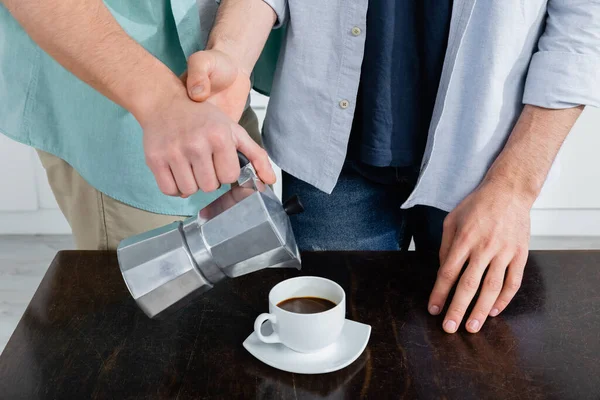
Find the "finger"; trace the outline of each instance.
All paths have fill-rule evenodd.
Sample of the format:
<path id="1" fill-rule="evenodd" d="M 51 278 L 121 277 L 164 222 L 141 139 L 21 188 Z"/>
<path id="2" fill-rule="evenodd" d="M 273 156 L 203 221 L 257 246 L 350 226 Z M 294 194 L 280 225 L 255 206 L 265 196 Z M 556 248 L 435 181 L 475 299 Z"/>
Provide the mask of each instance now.
<path id="1" fill-rule="evenodd" d="M 147 164 L 154 176 L 158 186 L 161 192 L 169 196 L 179 196 L 179 191 L 177 185 L 168 164 L 165 162 L 156 160 L 148 159 L 147 157 Z"/>
<path id="2" fill-rule="evenodd" d="M 492 261 L 486 276 L 484 279 L 481 292 L 466 324 L 467 330 L 472 333 L 478 332 L 485 322 L 490 312 L 500 293 L 503 286 L 505 271 L 512 258 L 512 253 L 504 253 L 495 257 Z"/>
<path id="3" fill-rule="evenodd" d="M 198 186 L 195 179 L 193 174 L 192 167 L 188 160 L 182 157 L 182 158 L 170 162 L 170 167 L 174 178 L 180 193 L 181 193 L 182 197 L 188 197 L 197 192 L 198 190 Z"/>
<path id="4" fill-rule="evenodd" d="M 219 145 L 214 147 L 213 157 L 214 167 L 218 181 L 222 184 L 229 184 L 238 180 L 240 168 L 235 146 L 231 139 L 223 139 L 224 142 Z"/>
<path id="5" fill-rule="evenodd" d="M 453 242 L 456 230 L 456 226 L 453 219 L 450 214 L 443 220 L 443 231 L 442 238 L 439 255 L 439 263 L 440 267 L 444 265 Z M 430 303 L 429 308 L 429 313 L 433 315 L 437 315 L 442 311 L 439 305 Z"/>
<path id="6" fill-rule="evenodd" d="M 220 186 L 219 182 L 216 175 L 211 154 L 198 156 L 192 160 L 192 167 L 195 179 L 199 188 L 204 192 L 211 192 L 217 190 Z"/>
<path id="7" fill-rule="evenodd" d="M 490 258 L 484 255 L 476 254 L 471 256 L 469 264 L 459 281 L 454 295 L 447 312 L 443 324 L 443 329 L 449 333 L 454 333 L 460 325 L 464 316 L 480 285 L 483 274 L 489 264 Z"/>
<path id="8" fill-rule="evenodd" d="M 471 247 L 471 243 L 465 240 L 460 240 L 459 235 L 454 235 L 452 245 L 444 263 L 438 270 L 437 277 L 428 302 L 428 309 L 431 314 L 436 315 L 440 313 L 452 288 L 457 280 L 470 252 Z"/>
<path id="9" fill-rule="evenodd" d="M 444 264 L 448 255 L 456 232 L 456 226 L 453 218 L 450 214 L 443 220 L 443 231 L 442 238 L 439 255 L 440 262 L 440 266 Z"/>
<path id="10" fill-rule="evenodd" d="M 188 61 L 188 67 L 186 79 L 186 86 L 190 99 L 199 102 L 205 101 L 211 94 L 211 84 L 210 75 L 214 67 L 214 57 L 208 52 L 198 52 L 191 55 Z"/>
<path id="11" fill-rule="evenodd" d="M 521 286 L 523 274 L 527 259 L 528 253 L 527 251 L 519 251 L 512 260 L 509 265 L 503 287 L 489 314 L 491 317 L 495 317 L 505 309 L 513 298 Z"/>
<path id="12" fill-rule="evenodd" d="M 241 126 L 237 125 L 234 128 L 234 136 L 236 148 L 249 159 L 257 173 L 258 177 L 266 184 L 274 184 L 276 181 L 276 176 L 268 157 L 267 152 L 255 142 Z"/>
<path id="13" fill-rule="evenodd" d="M 191 99 L 195 101 L 204 101 L 209 97 L 231 86 L 237 78 L 239 71 L 233 61 L 225 54 L 214 50 L 195 52 L 188 60 L 188 72 L 187 83 L 188 93 Z"/>

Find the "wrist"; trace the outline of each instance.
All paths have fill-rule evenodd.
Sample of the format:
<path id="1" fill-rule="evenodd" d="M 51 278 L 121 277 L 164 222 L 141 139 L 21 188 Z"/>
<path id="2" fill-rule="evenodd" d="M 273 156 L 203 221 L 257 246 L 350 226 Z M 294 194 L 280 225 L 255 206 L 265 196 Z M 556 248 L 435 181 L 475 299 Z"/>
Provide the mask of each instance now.
<path id="1" fill-rule="evenodd" d="M 512 163 L 505 164 L 499 159 L 490 169 L 483 180 L 482 184 L 495 186 L 504 192 L 509 194 L 522 200 L 531 208 L 539 195 L 545 180 L 537 178 L 535 174 L 531 174 L 524 170 L 519 168 L 516 164 Z"/>
<path id="2" fill-rule="evenodd" d="M 176 100 L 182 98 L 188 99 L 186 88 L 178 77 L 163 64 L 164 69 L 158 69 L 155 74 L 150 74 L 146 79 L 141 79 L 139 84 L 136 85 L 128 97 L 128 104 L 125 106 L 142 126 L 149 120 L 168 107 Z"/>

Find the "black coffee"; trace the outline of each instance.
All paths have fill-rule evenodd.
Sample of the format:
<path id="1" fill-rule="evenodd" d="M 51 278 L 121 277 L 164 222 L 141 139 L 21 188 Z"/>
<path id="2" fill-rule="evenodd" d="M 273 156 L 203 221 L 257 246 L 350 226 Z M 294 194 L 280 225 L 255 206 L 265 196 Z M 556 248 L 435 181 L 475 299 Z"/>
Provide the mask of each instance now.
<path id="1" fill-rule="evenodd" d="M 297 297 L 295 298 L 291 298 L 284 300 L 277 304 L 278 307 L 290 312 L 306 314 L 318 313 L 326 311 L 335 307 L 335 303 L 327 299 L 315 297 Z"/>

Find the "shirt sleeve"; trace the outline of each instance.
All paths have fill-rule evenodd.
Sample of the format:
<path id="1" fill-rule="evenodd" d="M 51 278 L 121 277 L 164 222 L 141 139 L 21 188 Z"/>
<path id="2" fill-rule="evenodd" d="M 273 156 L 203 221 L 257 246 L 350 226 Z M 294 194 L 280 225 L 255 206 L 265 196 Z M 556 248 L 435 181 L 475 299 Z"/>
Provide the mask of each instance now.
<path id="1" fill-rule="evenodd" d="M 558 109 L 574 107 L 580 105 L 589 105 L 600 107 L 600 0 L 549 0 L 548 4 L 545 29 L 538 43 L 538 50 L 532 57 L 525 85 L 523 103 L 547 108 Z"/>
<path id="2" fill-rule="evenodd" d="M 266 3 L 273 9 L 277 16 L 277 20 L 274 26 L 274 30 L 275 29 L 279 28 L 284 25 L 287 21 L 289 13 L 288 4 L 288 0 L 262 0 Z"/>

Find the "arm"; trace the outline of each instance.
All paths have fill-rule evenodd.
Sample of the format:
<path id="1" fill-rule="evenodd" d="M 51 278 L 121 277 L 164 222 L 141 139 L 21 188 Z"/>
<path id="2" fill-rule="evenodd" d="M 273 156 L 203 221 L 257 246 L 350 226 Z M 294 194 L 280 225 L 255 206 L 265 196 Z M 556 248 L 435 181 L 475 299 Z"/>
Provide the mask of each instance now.
<path id="1" fill-rule="evenodd" d="M 193 54 L 188 61 L 188 72 L 184 78 L 190 98 L 198 102 L 208 100 L 215 104 L 234 120 L 239 120 L 245 106 L 250 89 L 250 75 L 268 38 L 270 32 L 277 20 L 277 15 L 273 8 L 263 0 L 222 0 L 218 10 L 216 21 L 212 30 L 205 50 Z"/>
<path id="2" fill-rule="evenodd" d="M 506 145 L 489 170 L 484 181 L 497 184 L 505 187 L 507 191 L 519 196 L 531 207 L 539 195 L 552 165 L 564 141 L 584 108 L 583 106 L 565 109 L 548 109 L 530 105 L 526 105 Z"/>
<path id="3" fill-rule="evenodd" d="M 443 327 L 449 333 L 456 331 L 469 305 L 474 300 L 477 289 L 482 286 L 481 293 L 477 299 L 466 326 L 469 332 L 478 332 L 488 316 L 494 317 L 504 310 L 519 289 L 528 254 L 530 227 L 530 211 L 541 189 L 558 151 L 581 112 L 582 107 L 560 110 L 553 110 L 527 105 L 524 109 L 504 149 L 493 164 L 478 188 L 457 206 L 446 218 L 440 252 L 440 268 L 429 302 L 429 311 L 433 314 L 439 314 L 452 288 L 458 280 L 457 289 L 448 308 Z M 461 270 L 466 261 L 468 265 L 461 277 Z M 487 268 L 487 274 L 482 284 L 483 274 Z"/>
<path id="4" fill-rule="evenodd" d="M 527 77 L 523 100 L 526 105 L 505 147 L 489 170 L 480 186 L 453 210 L 444 221 L 444 230 L 440 254 L 440 268 L 429 302 L 429 312 L 439 314 L 453 285 L 458 281 L 456 292 L 452 299 L 443 323 L 444 330 L 451 333 L 457 330 L 480 285 L 482 290 L 466 323 L 467 331 L 478 332 L 488 316 L 495 317 L 504 310 L 519 288 L 528 253 L 531 208 L 540 191 L 552 163 L 560 147 L 585 105 L 600 106 L 600 75 L 597 71 L 600 65 L 600 0 L 548 0 L 545 30 L 538 43 L 538 51 L 533 55 Z M 469 265 L 461 276 L 461 269 L 466 261 Z"/>
<path id="5" fill-rule="evenodd" d="M 39 46 L 72 73 L 118 104 L 130 111 L 139 121 L 155 107 L 155 102 L 163 96 L 173 97 L 176 91 L 181 89 L 181 84 L 177 82 L 177 77 L 163 64 L 127 35 L 110 13 L 101 0 L 68 0 L 58 1 L 44 0 L 0 0 Z"/>
<path id="6" fill-rule="evenodd" d="M 271 30 L 276 22 L 277 16 L 274 10 L 264 0 L 222 0 L 217 15 L 215 25 L 212 30 L 207 45 L 207 49 L 216 49 L 230 55 L 239 66 L 245 74 L 249 75 L 260 55 Z"/>
<path id="7" fill-rule="evenodd" d="M 217 189 L 221 184 L 234 182 L 240 173 L 235 149 L 242 151 L 250 160 L 265 183 L 274 183 L 275 177 L 266 154 L 248 135 L 243 129 L 212 104 L 198 104 L 189 99 L 184 83 L 162 63 L 127 35 L 119 25 L 101 0 L 0 0 L 20 23 L 35 42 L 72 73 L 133 114 L 143 129 L 146 160 L 156 179 L 159 188 L 164 194 L 188 196 L 199 190 L 210 191 Z"/>

